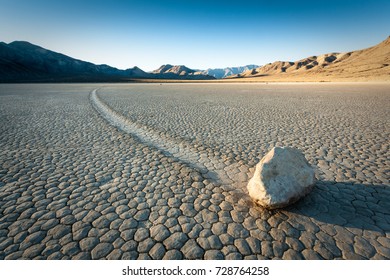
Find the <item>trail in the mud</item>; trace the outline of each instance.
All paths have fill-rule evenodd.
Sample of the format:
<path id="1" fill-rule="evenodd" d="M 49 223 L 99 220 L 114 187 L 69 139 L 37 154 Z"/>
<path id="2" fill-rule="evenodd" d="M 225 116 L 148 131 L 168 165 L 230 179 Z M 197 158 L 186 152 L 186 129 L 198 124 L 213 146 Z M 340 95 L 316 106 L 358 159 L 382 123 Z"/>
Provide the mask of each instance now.
<path id="1" fill-rule="evenodd" d="M 197 149 L 190 144 L 182 141 L 162 135 L 148 128 L 133 122 L 114 110 L 101 99 L 97 93 L 98 89 L 94 89 L 90 94 L 90 100 L 93 106 L 96 110 L 108 123 L 124 132 L 129 134 L 137 138 L 142 142 L 158 149 L 167 155 L 172 156 L 176 158 L 201 172 L 205 178 L 210 178 L 216 183 L 227 186 L 228 185 L 242 188 L 245 184 L 248 177 L 249 169 L 236 163 L 227 165 L 219 161 L 208 154 Z M 238 168 L 245 171 L 238 174 Z"/>

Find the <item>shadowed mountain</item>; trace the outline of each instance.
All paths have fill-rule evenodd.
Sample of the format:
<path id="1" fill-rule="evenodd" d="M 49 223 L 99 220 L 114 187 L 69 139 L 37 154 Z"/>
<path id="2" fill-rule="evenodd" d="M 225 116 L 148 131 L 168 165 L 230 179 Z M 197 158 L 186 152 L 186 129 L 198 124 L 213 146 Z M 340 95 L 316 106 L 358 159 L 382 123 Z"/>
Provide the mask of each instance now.
<path id="1" fill-rule="evenodd" d="M 229 78 L 252 78 L 258 80 L 278 80 L 282 81 L 297 80 L 307 81 L 316 80 L 390 80 L 390 36 L 386 40 L 375 46 L 366 49 L 343 53 L 330 53 L 317 56 L 312 56 L 293 62 L 279 61 L 267 64 L 261 67 L 255 68 Z"/>
<path id="2" fill-rule="evenodd" d="M 105 65 L 98 65 L 72 58 L 68 56 L 45 49 L 27 42 L 20 41 L 16 41 L 9 44 L 4 43 L 0 43 L 0 82 L 64 82 L 107 81 L 122 81 L 131 78 L 136 78 L 140 77 L 145 78 L 151 75 L 136 67 L 125 70 L 121 70 Z"/>
<path id="3" fill-rule="evenodd" d="M 46 49 L 28 42 L 20 41 L 16 41 L 8 44 L 0 41 L 0 82 L 114 82 L 127 81 L 138 78 L 145 79 L 162 78 L 177 79 L 213 79 L 213 77 L 202 75 L 194 75 L 195 71 L 182 66 L 174 66 L 161 73 L 148 73 L 137 67 L 122 70 L 106 65 L 98 65 L 80 60 L 55 52 Z"/>

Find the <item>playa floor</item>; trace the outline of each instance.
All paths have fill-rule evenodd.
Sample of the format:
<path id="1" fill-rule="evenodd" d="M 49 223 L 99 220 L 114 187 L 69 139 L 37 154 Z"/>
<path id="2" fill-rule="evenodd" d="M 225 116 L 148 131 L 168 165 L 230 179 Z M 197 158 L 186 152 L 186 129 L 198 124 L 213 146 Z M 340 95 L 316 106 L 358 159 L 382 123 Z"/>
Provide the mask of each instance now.
<path id="1" fill-rule="evenodd" d="M 390 259 L 390 84 L 361 83 L 221 84 L 198 84 L 68 84 L 0 85 L 0 259 Z M 255 205 L 248 196 L 245 187 L 260 159 L 274 146 L 290 146 L 300 149 L 315 168 L 318 181 L 312 193 L 293 205 L 281 210 L 270 211 Z"/>

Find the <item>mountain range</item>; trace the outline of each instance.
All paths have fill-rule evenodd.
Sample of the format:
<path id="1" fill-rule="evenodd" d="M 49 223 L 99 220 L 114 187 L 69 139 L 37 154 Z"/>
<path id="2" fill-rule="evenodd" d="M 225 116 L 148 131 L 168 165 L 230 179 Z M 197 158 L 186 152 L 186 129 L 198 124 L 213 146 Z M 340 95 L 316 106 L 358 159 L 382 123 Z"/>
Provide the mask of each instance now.
<path id="1" fill-rule="evenodd" d="M 249 80 L 264 81 L 336 81 L 341 80 L 361 81 L 390 80 L 390 36 L 387 39 L 375 46 L 361 50 L 341 53 L 336 52 L 315 56 L 311 56 L 294 62 L 284 61 L 278 61 L 231 76 L 228 78 L 245 78 Z"/>
<path id="2" fill-rule="evenodd" d="M 28 42 L 20 41 L 16 41 L 8 44 L 0 41 L 0 82 L 104 82 L 127 81 L 134 79 L 198 79 L 203 80 L 215 78 L 206 74 L 199 73 L 184 66 L 180 66 L 164 65 L 157 70 L 149 73 L 144 71 L 137 67 L 122 70 L 106 65 L 98 65 L 80 60 L 55 52 L 46 49 Z"/>
<path id="3" fill-rule="evenodd" d="M 259 67 L 258 65 L 252 65 L 249 65 L 237 67 L 218 68 L 212 69 L 210 68 L 206 70 L 200 71 L 201 73 L 205 75 L 209 75 L 219 79 L 225 78 L 230 76 L 239 74 Z"/>
<path id="4" fill-rule="evenodd" d="M 7 44 L 0 41 L 0 82 L 123 82 L 141 79 L 207 80 L 220 79 L 231 81 L 235 79 L 243 81 L 361 81 L 390 80 L 390 36 L 387 39 L 375 46 L 366 49 L 342 53 L 334 52 L 316 56 L 312 56 L 296 61 L 278 61 L 261 66 L 253 65 L 202 70 L 195 70 L 182 65 L 174 65 L 166 64 L 151 72 L 146 72 L 137 67 L 122 70 L 106 65 L 98 65 L 73 58 L 24 41 L 17 41 Z"/>
<path id="5" fill-rule="evenodd" d="M 159 68 L 151 72 L 152 75 L 157 78 L 162 79 L 178 79 L 199 80 L 204 80 L 215 79 L 215 77 L 211 76 L 199 71 L 191 69 L 183 65 L 175 65 L 165 64 L 167 65 L 163 65 Z"/>
<path id="6" fill-rule="evenodd" d="M 46 82 L 53 81 L 58 82 L 89 81 L 109 81 L 130 76 L 133 77 L 143 76 L 147 73 L 136 67 L 125 70 L 121 70 L 105 65 L 98 65 L 72 58 L 62 54 L 51 51 L 27 42 L 20 41 L 16 41 L 8 44 L 0 42 L 0 81 L 5 82 Z"/>

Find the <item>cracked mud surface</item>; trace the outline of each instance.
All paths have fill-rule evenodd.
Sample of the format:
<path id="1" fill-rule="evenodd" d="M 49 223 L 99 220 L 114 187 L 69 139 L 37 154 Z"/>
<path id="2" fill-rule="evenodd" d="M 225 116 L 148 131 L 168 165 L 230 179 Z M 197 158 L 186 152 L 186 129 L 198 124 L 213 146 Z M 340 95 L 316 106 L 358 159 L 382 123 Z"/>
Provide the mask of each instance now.
<path id="1" fill-rule="evenodd" d="M 389 140 L 390 86 L 383 84 L 194 84 L 157 84 L 91 85 L 0 85 L 0 259 L 340 259 L 390 259 L 390 229 Z M 283 210 L 268 211 L 253 204 L 246 194 L 245 186 L 260 158 L 274 145 L 299 147 L 317 171 L 318 182 L 312 193 L 297 203 Z"/>

